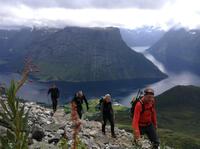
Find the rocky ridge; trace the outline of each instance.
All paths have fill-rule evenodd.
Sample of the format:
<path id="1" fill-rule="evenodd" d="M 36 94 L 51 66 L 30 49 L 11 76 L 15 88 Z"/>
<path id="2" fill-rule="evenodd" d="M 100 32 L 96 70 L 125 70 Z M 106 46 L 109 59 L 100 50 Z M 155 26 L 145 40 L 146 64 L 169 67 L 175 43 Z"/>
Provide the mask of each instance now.
<path id="1" fill-rule="evenodd" d="M 61 138 L 65 130 L 68 140 L 68 145 L 71 146 L 72 142 L 72 123 L 70 119 L 70 115 L 69 114 L 65 114 L 64 109 L 60 108 L 57 111 L 52 117 L 51 114 L 51 109 L 45 108 L 35 104 L 36 103 L 26 103 L 27 108 L 30 108 L 29 121 L 29 125 L 31 126 L 32 130 L 31 137 L 33 140 L 32 145 L 29 147 L 33 149 L 40 148 L 41 146 L 45 146 L 49 148 L 58 148 L 57 143 Z M 110 127 L 109 125 L 106 129 L 107 132 L 105 136 L 101 132 L 101 123 L 96 121 L 81 120 L 82 124 L 81 125 L 81 129 L 79 133 L 79 137 L 84 144 L 89 148 L 87 149 L 122 149 L 129 149 L 134 148 L 133 145 L 133 138 L 132 134 L 125 131 L 126 130 L 121 130 L 117 128 L 115 128 L 116 135 L 117 137 L 116 139 L 111 137 L 110 132 Z M 36 131 L 37 129 L 45 134 L 39 136 L 43 137 L 41 141 L 39 140 L 34 139 L 34 134 L 36 133 L 41 134 Z M 150 144 L 146 141 L 143 146 L 147 146 L 143 148 L 149 148 Z"/>
<path id="2" fill-rule="evenodd" d="M 29 145 L 29 149 L 55 149 L 59 148 L 59 142 L 64 134 L 67 136 L 67 142 L 69 149 L 72 144 L 72 133 L 73 125 L 70 119 L 70 114 L 65 114 L 63 107 L 59 107 L 55 114 L 52 117 L 52 110 L 48 108 L 44 107 L 32 102 L 25 102 L 25 108 L 26 110 L 30 109 L 29 114 L 28 125 L 30 126 Z M 106 126 L 106 135 L 101 134 L 101 123 L 96 121 L 81 120 L 81 128 L 78 136 L 83 144 L 85 144 L 85 148 L 92 149 L 131 149 L 138 148 L 133 143 L 133 134 L 129 133 L 124 130 L 118 129 L 116 126 L 115 130 L 117 138 L 112 138 L 110 134 L 110 126 Z M 151 147 L 150 143 L 146 140 L 142 140 L 143 142 L 142 148 L 147 149 Z M 1 133 L 3 130 L 1 127 Z"/>

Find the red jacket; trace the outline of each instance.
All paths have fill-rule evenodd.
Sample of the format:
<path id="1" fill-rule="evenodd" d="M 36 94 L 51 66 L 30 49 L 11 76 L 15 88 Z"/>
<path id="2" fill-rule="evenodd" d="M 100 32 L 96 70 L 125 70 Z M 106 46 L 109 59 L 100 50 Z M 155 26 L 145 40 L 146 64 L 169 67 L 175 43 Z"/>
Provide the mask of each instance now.
<path id="1" fill-rule="evenodd" d="M 153 100 L 149 102 L 145 102 L 145 96 L 144 96 L 141 101 L 144 105 L 143 104 L 144 108 L 144 110 L 142 113 L 142 104 L 139 102 L 137 102 L 135 107 L 133 119 L 132 124 L 132 126 L 134 130 L 134 134 L 136 139 L 140 138 L 140 133 L 139 126 L 146 126 L 152 123 L 153 123 L 154 127 L 157 128 L 157 122 L 155 106 L 155 100 Z"/>

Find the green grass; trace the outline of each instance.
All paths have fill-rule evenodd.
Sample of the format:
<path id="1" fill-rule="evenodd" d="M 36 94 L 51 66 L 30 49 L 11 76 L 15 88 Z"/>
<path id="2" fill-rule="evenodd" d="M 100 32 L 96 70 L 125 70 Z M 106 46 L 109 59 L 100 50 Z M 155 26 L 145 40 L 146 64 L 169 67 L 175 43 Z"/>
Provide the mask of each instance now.
<path id="1" fill-rule="evenodd" d="M 119 105 L 114 105 L 113 107 L 115 115 L 115 120 L 116 126 L 118 126 L 120 128 L 128 128 L 130 131 L 131 127 L 131 120 L 129 116 L 129 109 L 126 107 L 121 105 L 117 106 Z M 85 112 L 84 114 L 84 118 L 86 118 L 90 120 L 102 121 L 101 120 L 101 115 L 100 111 L 95 109 L 96 105 L 100 102 L 99 101 L 98 99 L 93 99 L 95 100 L 90 100 L 89 103 L 89 109 L 87 112 L 85 104 L 83 104 L 83 108 Z M 70 106 L 69 104 L 64 106 L 65 110 L 66 113 L 70 113 Z"/>
<path id="2" fill-rule="evenodd" d="M 159 129 L 158 132 L 160 138 L 162 142 L 166 142 L 164 143 L 168 145 L 168 146 L 173 147 L 176 149 L 199 149 L 200 147 L 200 139 L 198 138 L 193 137 L 189 135 L 186 134 L 188 133 L 183 133 L 167 129 Z"/>
<path id="3" fill-rule="evenodd" d="M 180 110 L 177 114 L 177 111 L 172 111 L 172 109 L 169 111 L 161 111 L 158 113 L 159 125 L 162 128 L 167 128 L 172 130 L 178 132 L 184 133 L 194 137 L 198 137 L 200 138 L 200 118 L 198 115 L 197 117 L 197 112 L 193 111 L 193 112 L 189 110 L 185 109 L 186 110 Z"/>

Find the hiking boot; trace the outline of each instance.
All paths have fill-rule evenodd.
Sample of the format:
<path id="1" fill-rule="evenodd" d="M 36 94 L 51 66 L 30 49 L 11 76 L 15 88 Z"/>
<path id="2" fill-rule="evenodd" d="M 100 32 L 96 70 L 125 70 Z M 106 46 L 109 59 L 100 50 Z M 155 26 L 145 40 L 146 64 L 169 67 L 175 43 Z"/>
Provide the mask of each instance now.
<path id="1" fill-rule="evenodd" d="M 157 143 L 152 143 L 152 148 L 155 149 L 159 149 L 159 144 Z"/>
<path id="2" fill-rule="evenodd" d="M 116 135 L 114 134 L 112 134 L 112 138 L 116 138 Z"/>
<path id="3" fill-rule="evenodd" d="M 50 115 L 53 116 L 54 116 L 54 112 L 51 112 Z"/>

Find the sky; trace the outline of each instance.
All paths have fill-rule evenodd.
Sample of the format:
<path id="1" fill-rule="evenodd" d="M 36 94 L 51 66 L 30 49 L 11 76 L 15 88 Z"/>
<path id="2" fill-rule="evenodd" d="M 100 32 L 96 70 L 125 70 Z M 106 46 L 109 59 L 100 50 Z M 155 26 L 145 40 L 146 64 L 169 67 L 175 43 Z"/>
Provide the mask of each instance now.
<path id="1" fill-rule="evenodd" d="M 146 26 L 150 26 L 159 27 L 166 30 L 172 27 L 177 26 L 182 26 L 190 28 L 200 28 L 200 0 L 0 0 L 0 28 L 7 28 L 23 26 L 35 27 L 53 27 L 62 28 L 66 26 L 100 27 L 106 27 L 111 26 L 123 28 L 133 29 L 139 27 Z"/>

